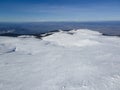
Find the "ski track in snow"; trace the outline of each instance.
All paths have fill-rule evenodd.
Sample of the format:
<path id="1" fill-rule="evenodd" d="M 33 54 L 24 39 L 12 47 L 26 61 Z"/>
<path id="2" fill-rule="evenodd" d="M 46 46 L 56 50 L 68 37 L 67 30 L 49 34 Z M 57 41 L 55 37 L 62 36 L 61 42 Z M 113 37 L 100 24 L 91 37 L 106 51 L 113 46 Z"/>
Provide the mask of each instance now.
<path id="1" fill-rule="evenodd" d="M 0 90 L 120 90 L 120 39 L 119 37 L 111 36 L 104 36 L 100 33 L 95 31 L 81 29 L 79 30 L 63 31 L 57 32 L 49 36 L 45 37 L 42 38 L 42 40 L 34 37 L 28 37 L 24 38 L 20 37 L 0 37 Z"/>

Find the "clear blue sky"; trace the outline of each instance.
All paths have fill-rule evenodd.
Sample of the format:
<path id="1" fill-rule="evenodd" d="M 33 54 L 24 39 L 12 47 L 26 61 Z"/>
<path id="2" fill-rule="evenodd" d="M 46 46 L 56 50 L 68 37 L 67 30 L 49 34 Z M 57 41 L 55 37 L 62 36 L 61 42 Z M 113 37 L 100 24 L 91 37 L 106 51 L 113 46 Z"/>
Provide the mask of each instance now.
<path id="1" fill-rule="evenodd" d="M 0 22 L 31 22 L 48 21 L 119 21 L 120 19 L 120 0 L 0 0 Z"/>

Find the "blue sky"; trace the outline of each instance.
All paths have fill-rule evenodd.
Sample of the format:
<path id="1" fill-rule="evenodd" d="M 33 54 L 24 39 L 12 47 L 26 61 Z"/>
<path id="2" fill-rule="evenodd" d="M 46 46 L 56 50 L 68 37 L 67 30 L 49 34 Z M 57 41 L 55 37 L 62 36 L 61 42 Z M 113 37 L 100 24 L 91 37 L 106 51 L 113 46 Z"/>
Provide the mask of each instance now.
<path id="1" fill-rule="evenodd" d="M 119 21 L 120 19 L 120 0 L 0 0 L 0 22 L 32 22 L 49 21 Z"/>

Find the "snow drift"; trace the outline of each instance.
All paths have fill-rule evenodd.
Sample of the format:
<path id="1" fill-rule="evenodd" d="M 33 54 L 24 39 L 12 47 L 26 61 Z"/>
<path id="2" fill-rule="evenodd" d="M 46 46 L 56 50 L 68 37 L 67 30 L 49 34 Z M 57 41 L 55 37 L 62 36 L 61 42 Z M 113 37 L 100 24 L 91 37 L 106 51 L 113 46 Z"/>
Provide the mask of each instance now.
<path id="1" fill-rule="evenodd" d="M 25 38 L 21 36 L 22 37 L 0 37 L 0 90 L 120 90 L 120 39 L 119 37 L 103 36 L 101 33 L 89 30 L 80 29 L 80 30 L 63 31 L 57 32 L 49 36 L 38 39 L 32 36 L 33 37 L 28 37 L 28 36 Z"/>

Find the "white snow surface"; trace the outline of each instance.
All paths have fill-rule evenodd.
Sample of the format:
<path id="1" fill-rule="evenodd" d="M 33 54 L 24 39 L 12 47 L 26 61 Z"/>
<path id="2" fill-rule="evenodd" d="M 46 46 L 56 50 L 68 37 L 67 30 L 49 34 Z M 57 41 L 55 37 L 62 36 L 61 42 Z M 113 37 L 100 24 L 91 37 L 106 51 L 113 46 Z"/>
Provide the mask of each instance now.
<path id="1" fill-rule="evenodd" d="M 29 37 L 27 36 L 26 38 L 22 37 L 0 37 L 0 90 L 120 90 L 120 39 L 119 37 L 111 36 L 104 36 L 100 33 L 95 31 L 81 29 L 79 30 L 63 31 L 57 32 L 49 36 L 45 37 L 42 38 L 42 40 L 34 37 Z"/>

